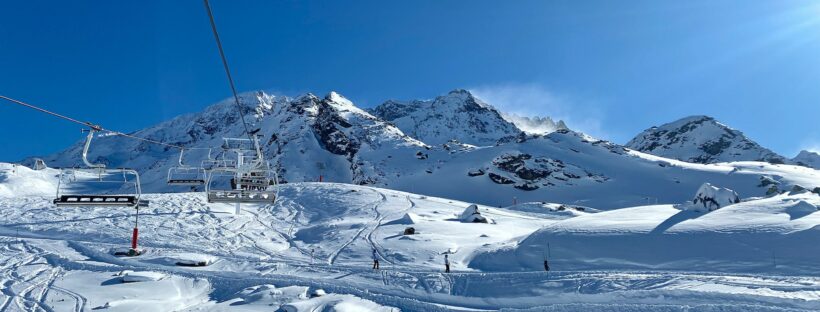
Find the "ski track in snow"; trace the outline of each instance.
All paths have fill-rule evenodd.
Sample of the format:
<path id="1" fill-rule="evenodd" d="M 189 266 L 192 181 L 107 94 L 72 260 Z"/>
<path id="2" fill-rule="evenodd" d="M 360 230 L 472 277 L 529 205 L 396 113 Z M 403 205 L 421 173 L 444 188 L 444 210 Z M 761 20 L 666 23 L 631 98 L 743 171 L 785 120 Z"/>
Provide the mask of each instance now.
<path id="1" fill-rule="evenodd" d="M 479 276 L 484 284 L 513 280 L 519 282 L 529 280 L 548 281 L 552 283 L 569 283 L 575 286 L 575 294 L 595 293 L 608 284 L 616 288 L 631 282 L 636 284 L 633 290 L 645 289 L 649 291 L 662 288 L 671 283 L 685 279 L 701 283 L 720 281 L 724 285 L 744 287 L 760 287 L 765 285 L 774 289 L 793 291 L 820 291 L 820 279 L 804 277 L 769 277 L 752 275 L 738 276 L 714 276 L 709 274 L 649 272 L 552 272 L 548 274 L 540 272 L 505 273 L 483 273 L 479 272 L 443 274 L 435 271 L 418 271 L 413 274 L 424 276 L 421 280 L 425 294 L 446 294 L 452 296 L 466 296 L 467 284 Z M 272 274 L 243 274 L 189 271 L 179 268 L 148 264 L 115 258 L 86 249 L 76 250 L 95 261 L 120 265 L 130 269 L 145 269 L 165 271 L 174 274 L 207 277 L 213 280 L 226 279 L 224 280 L 245 279 L 251 284 L 277 280 L 291 280 L 287 283 L 318 285 L 328 288 L 323 279 L 297 278 Z M 19 307 L 41 306 L 46 292 L 54 290 L 61 291 L 52 285 L 60 270 L 95 269 L 93 265 L 82 264 L 57 258 L 50 261 L 59 267 L 41 270 L 34 276 L 20 282 L 31 285 L 15 297 Z M 390 287 L 395 281 L 392 276 L 405 273 L 393 270 L 383 270 L 378 273 L 381 284 L 388 288 L 371 290 L 377 302 L 382 301 L 399 300 L 392 297 Z M 17 268 L 44 260 L 35 254 L 21 259 Z M 431 302 L 447 306 L 464 302 L 443 300 L 433 295 Z M 84 307 L 84 300 L 79 296 L 66 292 L 77 299 L 76 307 Z M 444 283 L 440 289 L 436 290 L 428 283 L 437 280 Z M 479 304 L 465 306 L 478 309 L 493 307 Z M 22 240 L 26 252 L 37 252 Z M 111 270 L 115 268 L 99 266 L 98 270 Z M 3 293 L 8 296 L 8 286 L 4 286 Z M 4 272 L 11 272 L 8 266 L 4 264 Z M 378 294 L 390 299 L 379 300 Z M 361 275 L 366 275 L 366 270 L 359 269 Z M 763 283 L 748 283 L 758 279 Z M 53 311 L 44 307 L 42 310 Z M 460 284 L 465 286 L 455 287 Z"/>
<path id="2" fill-rule="evenodd" d="M 1 311 L 83 311 L 91 308 L 87 294 L 60 285 L 59 280 L 83 272 L 115 273 L 124 270 L 160 272 L 188 280 L 207 280 L 211 289 L 210 300 L 217 302 L 233 299 L 244 287 L 269 284 L 279 287 L 298 285 L 324 289 L 332 293 L 350 294 L 387 306 L 396 306 L 408 311 L 443 311 L 465 309 L 523 309 L 540 306 L 558 311 L 619 310 L 629 311 L 649 307 L 658 311 L 683 311 L 698 307 L 728 311 L 808 311 L 820 308 L 820 278 L 814 276 L 683 271 L 623 270 L 484 272 L 467 267 L 472 252 L 520 241 L 522 234 L 503 233 L 514 229 L 502 226 L 531 227 L 529 231 L 556 229 L 557 221 L 510 210 L 482 208 L 482 213 L 492 218 L 496 224 L 470 225 L 451 220 L 453 215 L 466 207 L 465 203 L 360 186 L 310 185 L 294 186 L 274 205 L 243 205 L 242 215 L 232 215 L 233 205 L 207 205 L 199 194 L 151 195 L 152 207 L 140 211 L 141 243 L 149 250 L 146 255 L 135 258 L 119 258 L 109 255 L 109 249 L 125 245 L 134 218 L 130 211 L 98 209 L 48 209 L 48 198 L 0 199 L 0 218 L 7 221 L 0 225 Z M 205 268 L 186 268 L 160 261 L 164 257 L 175 258 L 178 253 L 195 253 L 216 257 L 216 262 Z M 392 235 L 407 226 L 384 223 L 411 212 L 417 215 L 421 234 L 410 236 Z M 450 258 L 464 267 L 449 274 L 441 273 L 440 250 L 451 247 L 458 251 Z M 305 203 L 296 200 L 301 192 L 316 192 L 350 204 L 336 208 L 336 202 Z M 369 259 L 371 248 L 389 265 L 375 272 L 359 259 Z M 327 261 L 310 262 L 310 246 L 323 247 Z M 184 309 L 208 308 L 197 302 L 181 303 Z M 317 228 L 317 222 L 328 222 L 329 226 Z M 464 228 L 470 231 L 449 233 Z M 795 222 L 807 222 L 805 216 Z"/>

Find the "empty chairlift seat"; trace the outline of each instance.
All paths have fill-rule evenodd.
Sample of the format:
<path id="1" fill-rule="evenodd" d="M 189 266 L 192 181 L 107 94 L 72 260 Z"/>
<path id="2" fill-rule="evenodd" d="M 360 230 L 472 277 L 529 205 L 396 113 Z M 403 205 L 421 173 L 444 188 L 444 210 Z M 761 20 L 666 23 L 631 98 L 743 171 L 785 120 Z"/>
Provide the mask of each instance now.
<path id="1" fill-rule="evenodd" d="M 190 167 L 174 167 L 169 169 L 167 180 L 167 184 L 172 185 L 184 185 L 191 186 L 204 185 L 206 181 L 206 172 L 204 168 Z"/>
<path id="2" fill-rule="evenodd" d="M 206 182 L 206 171 L 204 168 L 185 165 L 183 161 L 185 150 L 181 149 L 178 161 L 179 165 L 169 169 L 167 177 L 167 185 L 176 185 L 193 186 L 204 185 Z M 209 152 L 209 158 L 210 156 L 210 150 Z"/>
<path id="3" fill-rule="evenodd" d="M 141 191 L 139 174 L 136 170 L 123 168 L 109 169 L 102 164 L 91 164 L 87 158 L 88 150 L 96 129 L 92 128 L 88 133 L 82 154 L 82 159 L 87 168 L 61 168 L 57 188 L 57 194 L 53 202 L 57 206 L 94 206 L 117 207 L 138 207 L 147 205 L 147 201 L 140 201 Z M 121 194 L 126 189 L 133 192 Z"/>

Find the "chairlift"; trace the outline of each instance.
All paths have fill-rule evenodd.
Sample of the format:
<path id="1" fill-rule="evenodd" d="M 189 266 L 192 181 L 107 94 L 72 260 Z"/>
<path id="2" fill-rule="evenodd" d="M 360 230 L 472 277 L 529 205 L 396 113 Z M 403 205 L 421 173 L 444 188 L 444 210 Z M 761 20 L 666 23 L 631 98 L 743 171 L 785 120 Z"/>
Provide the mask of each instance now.
<path id="1" fill-rule="evenodd" d="M 147 205 L 147 201 L 141 201 L 141 188 L 139 175 L 137 171 L 125 168 L 109 169 L 103 164 L 92 164 L 87 158 L 89 148 L 95 132 L 99 130 L 91 128 L 88 132 L 82 154 L 82 159 L 87 168 L 62 168 L 58 182 L 56 198 L 52 201 L 57 207 L 70 206 L 94 206 L 117 207 L 132 207 L 136 208 L 141 205 Z M 118 184 L 122 186 L 133 185 L 134 192 L 129 194 L 98 194 L 89 192 L 81 194 L 66 194 L 66 184 L 70 184 L 79 183 L 78 173 L 92 176 L 96 176 L 96 179 L 86 179 L 82 180 L 82 184 L 95 185 L 99 185 L 107 183 L 112 184 Z M 107 180 L 104 178 L 116 177 L 121 176 L 121 180 Z"/>
<path id="2" fill-rule="evenodd" d="M 206 180 L 206 170 L 201 167 L 195 167 L 186 165 L 183 163 L 184 149 L 181 149 L 178 161 L 179 165 L 169 169 L 167 177 L 167 184 L 170 185 L 197 186 L 205 184 Z"/>
<path id="3" fill-rule="evenodd" d="M 221 167 L 211 169 L 206 186 L 207 199 L 209 203 L 255 203 L 274 203 L 277 196 L 277 180 L 275 171 L 271 170 L 268 162 L 264 160 L 256 135 L 253 135 L 253 139 L 226 138 L 223 147 L 236 153 L 236 167 Z M 237 214 L 240 209 L 237 205 Z"/>
<path id="4" fill-rule="evenodd" d="M 212 152 L 210 148 L 208 154 L 208 159 L 202 161 L 200 167 L 207 171 L 216 169 L 229 168 L 237 168 L 237 161 L 225 158 L 225 154 L 224 151 L 221 155 L 221 158 L 216 158 L 212 157 Z"/>

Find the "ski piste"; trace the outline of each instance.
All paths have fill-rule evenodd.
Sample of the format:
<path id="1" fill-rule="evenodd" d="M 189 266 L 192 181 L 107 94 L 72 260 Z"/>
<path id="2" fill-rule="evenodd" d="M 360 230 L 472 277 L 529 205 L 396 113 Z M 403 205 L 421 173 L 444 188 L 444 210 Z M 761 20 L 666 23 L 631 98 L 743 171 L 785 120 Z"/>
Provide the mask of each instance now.
<path id="1" fill-rule="evenodd" d="M 820 254 L 805 245 L 816 243 L 818 218 L 810 208 L 820 204 L 820 197 L 810 192 L 749 200 L 707 213 L 675 209 L 672 205 L 639 206 L 602 212 L 577 210 L 561 204 L 524 203 L 503 208 L 478 206 L 490 223 L 465 223 L 457 218 L 470 203 L 386 189 L 335 183 L 292 183 L 281 186 L 280 198 L 275 205 L 249 204 L 237 215 L 232 204 L 208 204 L 203 193 L 144 194 L 152 205 L 140 213 L 141 243 L 147 252 L 138 257 L 115 257 L 110 252 L 126 244 L 132 221 L 129 211 L 86 207 L 78 209 L 53 209 L 47 187 L 38 195 L 3 197 L 0 203 L 4 225 L 0 227 L 8 269 L 3 281 L 11 291 L 7 306 L 44 304 L 57 310 L 79 305 L 89 309 L 106 306 L 110 309 L 152 308 L 160 302 L 173 305 L 175 310 L 248 311 L 295 303 L 314 308 L 335 300 L 365 306 L 367 310 L 399 308 L 405 311 L 444 311 L 468 309 L 503 309 L 541 307 L 546 309 L 623 311 L 632 309 L 684 311 L 691 308 L 733 311 L 796 311 L 817 309 L 820 286 L 814 261 Z M 5 164 L 3 184 L 35 186 L 58 176 L 56 169 L 32 170 L 18 166 L 14 175 Z M 117 285 L 126 293 L 108 291 L 123 271 L 159 273 L 159 279 Z M 668 220 L 681 212 L 696 214 L 658 233 Z M 444 274 L 442 265 L 444 251 L 451 251 L 452 273 Z M 309 299 L 309 293 L 317 288 L 339 298 Z M 545 273 L 540 263 L 549 243 L 551 271 Z M 379 271 L 371 270 L 373 248 L 384 261 Z M 275 291 L 293 286 L 307 297 Z M 39 268 L 33 273 L 14 259 L 23 259 Z M 408 225 L 418 229 L 415 235 L 401 235 Z M 181 262 L 206 262 L 206 266 L 179 266 Z M 265 295 L 252 292 L 265 285 Z M 32 289 L 14 293 L 19 286 Z"/>

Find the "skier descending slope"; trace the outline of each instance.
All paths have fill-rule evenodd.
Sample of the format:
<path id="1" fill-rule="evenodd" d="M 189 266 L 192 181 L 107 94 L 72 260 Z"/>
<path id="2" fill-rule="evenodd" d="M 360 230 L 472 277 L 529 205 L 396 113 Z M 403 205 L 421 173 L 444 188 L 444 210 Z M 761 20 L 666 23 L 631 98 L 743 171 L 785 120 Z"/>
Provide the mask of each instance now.
<path id="1" fill-rule="evenodd" d="M 374 270 L 378 270 L 379 268 L 379 260 L 377 251 L 375 248 L 372 250 L 373 264 L 373 268 Z"/>
<path id="2" fill-rule="evenodd" d="M 445 273 L 450 273 L 450 262 L 448 256 L 448 254 L 445 254 L 444 262 L 445 264 Z"/>

